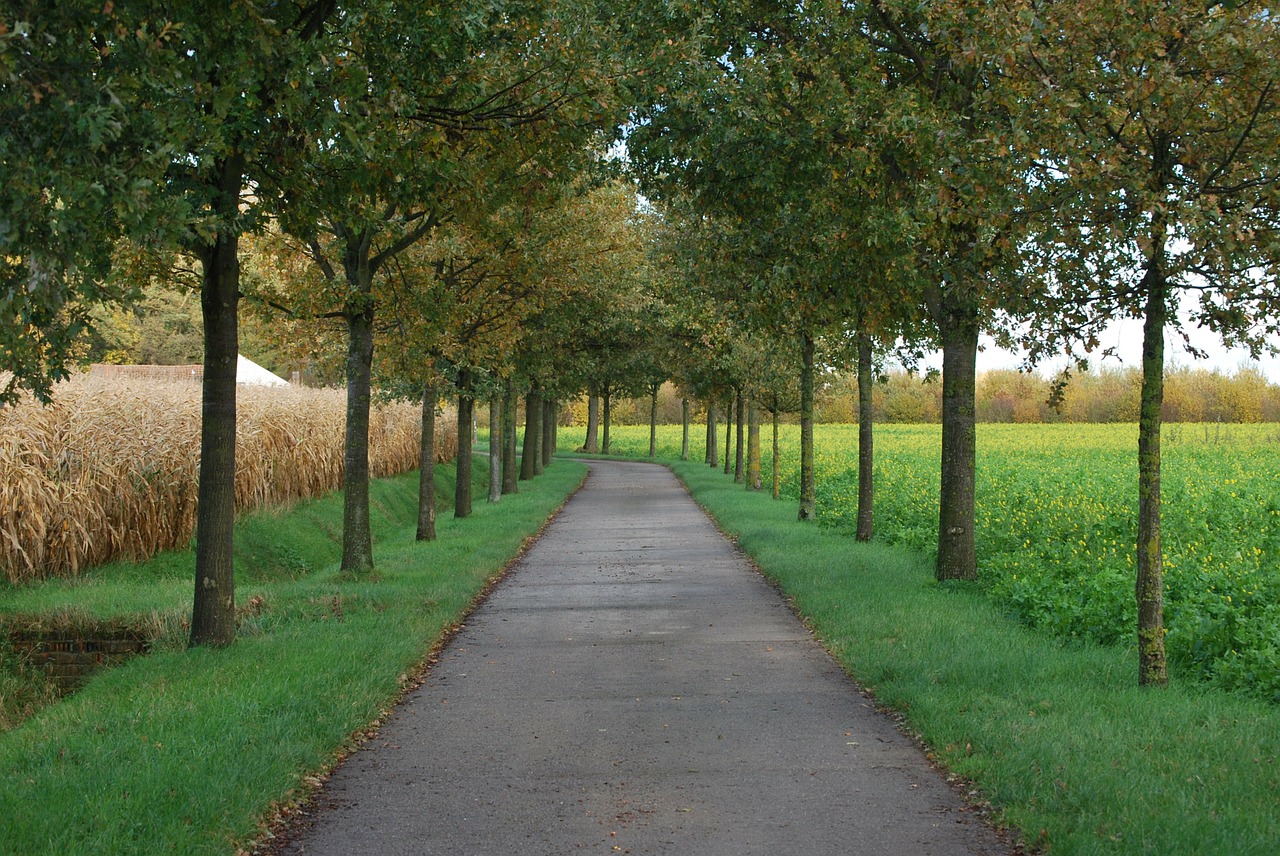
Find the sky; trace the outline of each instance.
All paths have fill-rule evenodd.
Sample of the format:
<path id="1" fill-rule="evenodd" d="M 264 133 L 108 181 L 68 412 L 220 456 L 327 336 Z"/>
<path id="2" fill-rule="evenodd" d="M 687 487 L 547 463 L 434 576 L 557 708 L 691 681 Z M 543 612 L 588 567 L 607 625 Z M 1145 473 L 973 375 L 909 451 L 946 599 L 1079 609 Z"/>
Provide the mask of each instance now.
<path id="1" fill-rule="evenodd" d="M 1166 334 L 1166 367 L 1206 368 L 1230 375 L 1245 366 L 1257 368 L 1274 384 L 1280 384 L 1280 357 L 1264 355 L 1260 361 L 1254 361 L 1245 348 L 1226 349 L 1217 335 L 1194 328 L 1189 334 L 1193 345 L 1208 354 L 1207 359 L 1198 359 L 1187 352 L 1180 336 L 1176 334 Z M 1112 325 L 1100 339 L 1102 349 L 1115 348 L 1116 356 L 1103 358 L 1091 357 L 1091 367 L 1096 370 L 1100 365 L 1113 368 L 1141 366 L 1142 325 L 1140 320 L 1127 319 Z M 1017 369 L 1021 364 L 1020 356 L 997 347 L 988 339 L 984 338 L 978 360 L 978 371 L 1007 368 Z M 929 364 L 941 367 L 940 353 Z M 1272 343 L 1280 348 L 1280 339 L 1272 338 Z M 1060 360 L 1053 368 L 1062 366 Z"/>
<path id="2" fill-rule="evenodd" d="M 1244 366 L 1257 368 L 1274 384 L 1280 384 L 1280 356 L 1266 355 L 1254 362 L 1245 348 L 1226 349 L 1216 334 L 1187 324 L 1186 328 L 1193 345 L 1208 354 L 1207 359 L 1198 359 L 1187 352 L 1179 334 L 1166 331 L 1166 368 L 1177 367 L 1204 368 L 1231 375 Z M 1100 338 L 1100 350 L 1115 348 L 1116 356 L 1102 358 L 1095 355 L 1089 360 L 1094 371 L 1100 366 L 1111 368 L 1140 367 L 1143 334 L 1141 319 L 1125 319 L 1111 324 Z M 989 338 L 982 337 L 977 367 L 979 372 L 995 369 L 1018 369 L 1021 364 L 1020 356 L 995 346 Z M 941 368 L 941 353 L 937 352 L 926 361 L 926 367 Z M 1039 369 L 1040 373 L 1049 374 L 1064 364 L 1060 360 Z M 1272 337 L 1270 343 L 1280 349 L 1280 337 Z"/>

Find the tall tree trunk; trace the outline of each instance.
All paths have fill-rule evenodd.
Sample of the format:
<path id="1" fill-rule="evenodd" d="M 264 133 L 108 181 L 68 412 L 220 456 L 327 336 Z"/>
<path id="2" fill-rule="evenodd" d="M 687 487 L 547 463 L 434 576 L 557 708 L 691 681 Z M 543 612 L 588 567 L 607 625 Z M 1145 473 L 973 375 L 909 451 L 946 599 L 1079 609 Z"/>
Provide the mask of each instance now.
<path id="1" fill-rule="evenodd" d="M 600 400 L 598 395 L 593 392 L 588 395 L 588 414 L 586 439 L 582 450 L 589 454 L 597 454 L 599 450 L 599 422 Z"/>
<path id="2" fill-rule="evenodd" d="M 1163 569 L 1161 523 L 1161 435 L 1164 371 L 1164 330 L 1167 320 L 1167 285 L 1163 268 L 1164 229 L 1163 218 L 1157 217 L 1153 236 L 1158 243 L 1158 249 L 1153 249 L 1144 280 L 1147 296 L 1145 311 L 1143 353 L 1143 377 L 1140 406 L 1138 456 L 1138 517 L 1136 593 L 1138 616 L 1139 684 L 1146 686 L 1166 686 L 1167 674 L 1163 612 Z"/>
<path id="3" fill-rule="evenodd" d="M 978 326 L 976 309 L 963 299 L 948 293 L 942 300 L 940 332 L 943 348 L 943 380 L 941 475 L 940 509 L 936 579 L 977 579 L 975 544 L 975 489 L 976 455 L 975 397 Z"/>
<path id="4" fill-rule="evenodd" d="M 816 515 L 816 485 L 814 463 L 813 413 L 814 404 L 815 343 L 811 334 L 806 330 L 802 335 L 802 361 L 800 403 L 801 454 L 800 477 L 800 496 L 798 514 L 798 520 L 812 520 Z"/>
<path id="5" fill-rule="evenodd" d="M 541 446 L 541 460 L 544 468 L 550 465 L 556 448 L 556 433 L 558 409 L 558 404 L 553 398 L 544 398 L 543 404 L 542 421 L 543 434 Z"/>
<path id="6" fill-rule="evenodd" d="M 746 486 L 747 490 L 758 491 L 762 489 L 760 427 L 760 408 L 756 399 L 752 396 L 748 405 L 747 423 L 748 427 L 747 440 L 747 463 Z"/>
<path id="7" fill-rule="evenodd" d="M 373 272 L 368 261 L 372 238 L 366 231 L 347 237 L 343 257 L 343 263 L 349 295 L 344 314 L 348 331 L 348 350 L 346 367 L 347 401 L 345 446 L 343 538 L 341 571 L 348 574 L 368 573 L 373 567 L 369 495 L 370 476 L 368 458 L 372 363 L 374 347 L 372 284 Z"/>
<path id="8" fill-rule="evenodd" d="M 686 396 L 682 400 L 682 440 L 681 461 L 688 461 L 689 457 L 690 408 L 690 402 Z"/>
<path id="9" fill-rule="evenodd" d="M 489 492 L 488 502 L 492 503 L 500 501 L 502 493 L 502 464 L 503 454 L 502 415 L 501 398 L 495 393 L 490 399 L 489 406 Z"/>
<path id="10" fill-rule="evenodd" d="M 603 409 L 602 424 L 602 431 L 603 437 L 601 450 L 603 454 L 611 454 L 611 390 L 607 390 L 603 393 L 602 400 Z"/>
<path id="11" fill-rule="evenodd" d="M 538 401 L 535 426 L 536 438 L 536 453 L 534 457 L 534 475 L 541 475 L 545 469 L 544 459 L 546 447 L 546 422 L 548 418 L 549 400 L 544 393 L 540 393 Z"/>
<path id="12" fill-rule="evenodd" d="M 873 411 L 872 404 L 873 378 L 872 356 L 872 342 L 869 336 L 859 335 L 858 340 L 858 366 L 857 373 L 858 383 L 859 469 L 856 538 L 860 541 L 871 541 L 874 533 L 873 501 L 874 497 Z"/>
<path id="13" fill-rule="evenodd" d="M 538 386 L 535 381 L 525 397 L 526 407 L 526 418 L 521 459 L 520 480 L 532 480 L 538 473 L 537 464 L 540 456 L 539 443 L 541 435 L 541 394 Z"/>
<path id="14" fill-rule="evenodd" d="M 470 368 L 462 368 L 458 374 L 458 395 L 457 416 L 458 450 L 456 464 L 454 514 L 455 518 L 465 518 L 472 513 L 472 448 L 474 441 L 473 429 L 474 425 L 474 401 Z"/>
<path id="15" fill-rule="evenodd" d="M 745 477 L 744 444 L 745 408 L 744 398 L 741 389 L 737 389 L 735 400 L 736 411 L 735 416 L 735 428 L 736 432 L 735 445 L 734 482 L 740 484 L 744 483 Z"/>
<path id="16" fill-rule="evenodd" d="M 778 397 L 775 393 L 773 397 L 773 407 L 771 412 L 772 434 L 772 499 L 781 500 L 780 478 L 779 407 Z"/>
<path id="17" fill-rule="evenodd" d="M 424 383 L 422 401 L 418 519 L 416 541 L 430 541 L 436 539 L 436 493 L 434 488 L 436 417 L 437 392 L 433 378 Z"/>
<path id="18" fill-rule="evenodd" d="M 717 435 L 718 413 L 713 399 L 708 401 L 707 408 L 707 463 L 713 469 L 718 467 L 718 442 Z"/>
<path id="19" fill-rule="evenodd" d="M 726 437 L 724 451 L 724 463 L 723 470 L 724 474 L 729 475 L 732 471 L 732 448 L 734 416 L 734 398 L 731 393 L 727 402 L 725 421 Z"/>
<path id="20" fill-rule="evenodd" d="M 656 457 L 656 436 L 659 384 L 651 384 L 649 431 L 649 449 L 648 456 L 652 458 Z"/>
<path id="21" fill-rule="evenodd" d="M 516 440 L 517 393 L 514 377 L 508 377 L 505 383 L 504 401 L 502 411 L 502 422 L 504 450 L 502 468 L 503 483 L 502 494 L 517 494 L 518 462 Z"/>
<path id="22" fill-rule="evenodd" d="M 236 371 L 238 359 L 238 308 L 239 286 L 238 234 L 229 229 L 218 233 L 213 244 L 202 252 L 202 317 L 205 340 L 202 397 L 201 448 L 199 471 L 194 598 L 189 642 L 190 646 L 225 646 L 235 641 L 235 620 L 233 532 L 235 515 Z M 221 164 L 218 209 L 228 221 L 233 216 L 241 187 L 244 159 L 234 155 Z"/>

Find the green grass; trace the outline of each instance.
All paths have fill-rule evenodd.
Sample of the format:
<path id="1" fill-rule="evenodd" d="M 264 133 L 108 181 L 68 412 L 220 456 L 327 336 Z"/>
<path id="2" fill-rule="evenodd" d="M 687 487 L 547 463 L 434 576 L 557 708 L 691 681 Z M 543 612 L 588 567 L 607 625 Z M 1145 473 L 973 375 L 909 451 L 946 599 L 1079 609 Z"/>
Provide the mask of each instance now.
<path id="1" fill-rule="evenodd" d="M 1022 831 L 1031 848 L 1071 854 L 1271 854 L 1280 840 L 1280 713 L 1273 705 L 1192 682 L 1178 682 L 1163 691 L 1138 689 L 1134 653 L 1125 647 L 1060 642 L 1008 619 L 976 586 L 936 584 L 927 560 L 907 548 L 859 543 L 835 530 L 796 522 L 794 504 L 751 493 L 703 463 L 673 463 L 695 497 L 783 591 L 842 665 L 885 705 L 902 713 L 906 724 L 953 775 L 967 781 L 995 807 L 1000 821 Z"/>
<path id="2" fill-rule="evenodd" d="M 422 666 L 431 647 L 460 619 L 478 594 L 583 479 L 583 466 L 563 461 L 497 504 L 476 502 L 473 515 L 460 521 L 441 513 L 436 543 L 415 543 L 417 473 L 381 481 L 373 487 L 376 572 L 367 579 L 345 580 L 336 570 L 342 498 L 335 496 L 245 518 L 237 527 L 238 604 L 261 597 L 261 608 L 245 611 L 237 643 L 225 650 L 183 650 L 180 617 L 191 608 L 191 557 L 179 553 L 142 564 L 104 567 L 75 582 L 0 590 L 0 617 L 72 610 L 88 618 L 148 618 L 169 631 L 156 653 L 101 674 L 79 692 L 44 709 L 0 737 L 0 852 L 25 854 L 108 853 L 226 853 L 249 843 L 276 808 L 304 796 L 312 782 L 382 716 Z M 440 467 L 439 493 L 451 496 L 451 468 Z M 477 460 L 476 484 L 485 484 L 486 472 Z"/>
<path id="3" fill-rule="evenodd" d="M 1133 592 L 1137 522 L 1136 426 L 1132 424 L 978 425 L 976 529 L 978 570 L 983 588 L 1002 610 L 1053 635 L 1110 644 L 1125 641 L 1136 632 L 1137 610 Z M 1280 704 L 1280 500 L 1274 487 L 1280 467 L 1280 430 L 1276 424 L 1212 425 L 1168 424 L 1163 431 L 1162 504 L 1164 607 L 1170 670 Z M 875 511 L 877 540 L 930 554 L 937 549 L 940 426 L 897 424 L 877 426 Z M 817 522 L 850 534 L 856 526 L 857 480 L 856 428 L 849 425 L 822 425 L 815 428 Z M 785 425 L 781 438 L 782 494 L 794 501 L 798 498 L 799 430 Z M 628 426 L 615 430 L 617 452 L 636 458 L 647 454 L 648 429 Z M 678 454 L 679 426 L 662 426 L 659 431 L 659 456 L 673 458 Z M 764 467 L 771 469 L 771 451 L 766 443 Z"/>

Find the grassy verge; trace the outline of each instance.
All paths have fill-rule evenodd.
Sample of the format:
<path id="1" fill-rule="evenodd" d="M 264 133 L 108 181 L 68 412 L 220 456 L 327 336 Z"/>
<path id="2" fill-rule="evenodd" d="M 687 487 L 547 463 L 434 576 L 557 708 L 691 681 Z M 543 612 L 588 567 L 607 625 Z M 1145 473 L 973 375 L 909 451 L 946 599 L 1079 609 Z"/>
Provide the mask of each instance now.
<path id="1" fill-rule="evenodd" d="M 938 761 L 991 802 L 1002 822 L 1021 830 L 1030 849 L 1073 854 L 1271 854 L 1280 838 L 1276 796 L 1280 791 L 1280 712 L 1272 705 L 1193 684 L 1179 683 L 1158 692 L 1137 689 L 1134 653 L 1119 647 L 1060 644 L 1003 616 L 976 587 L 937 585 L 927 564 L 908 550 L 858 542 L 828 529 L 796 523 L 794 504 L 751 493 L 699 462 L 672 464 L 701 504 L 781 588 L 844 667 L 886 706 L 901 712 Z"/>
<path id="2" fill-rule="evenodd" d="M 417 473 L 377 482 L 373 494 L 377 574 L 363 580 L 344 579 L 337 573 L 335 540 L 342 520 L 340 496 L 304 503 L 287 512 L 249 516 L 238 526 L 238 601 L 245 606 L 238 643 L 225 650 L 182 651 L 180 625 L 159 645 L 160 651 L 99 675 L 77 694 L 46 708 L 0 737 L 0 852 L 29 854 L 102 853 L 229 853 L 251 841 L 275 809 L 305 795 L 315 778 L 381 717 L 422 665 L 432 645 L 456 623 L 474 599 L 584 477 L 584 467 L 564 461 L 498 504 L 477 503 L 473 515 L 463 520 L 441 515 L 438 542 L 414 543 Z M 181 615 L 190 604 L 190 562 L 180 554 L 140 565 L 103 568 L 74 583 L 0 591 L 0 616 L 72 609 L 89 616 Z"/>

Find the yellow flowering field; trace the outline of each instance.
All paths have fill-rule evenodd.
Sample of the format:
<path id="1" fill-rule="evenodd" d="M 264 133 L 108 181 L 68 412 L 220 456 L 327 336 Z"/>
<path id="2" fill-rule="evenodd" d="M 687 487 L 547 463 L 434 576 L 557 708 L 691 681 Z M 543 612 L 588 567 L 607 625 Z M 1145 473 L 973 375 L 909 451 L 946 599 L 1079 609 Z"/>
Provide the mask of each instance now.
<path id="1" fill-rule="evenodd" d="M 1019 425 L 986 424 L 978 426 L 978 551 L 981 579 L 993 596 L 1021 620 L 1064 637 L 1123 643 L 1130 640 L 1136 620 L 1133 591 L 1136 526 L 1136 425 L 1057 424 Z M 1280 425 L 1175 424 L 1164 428 L 1162 486 L 1168 646 L 1173 663 L 1227 686 L 1244 688 L 1280 702 Z M 935 425 L 887 425 L 876 428 L 876 537 L 927 551 L 936 550 L 940 428 Z M 819 426 L 816 431 L 819 519 L 825 524 L 853 531 L 856 516 L 856 429 L 852 426 Z M 784 493 L 798 496 L 798 431 L 787 429 L 781 453 Z"/>

